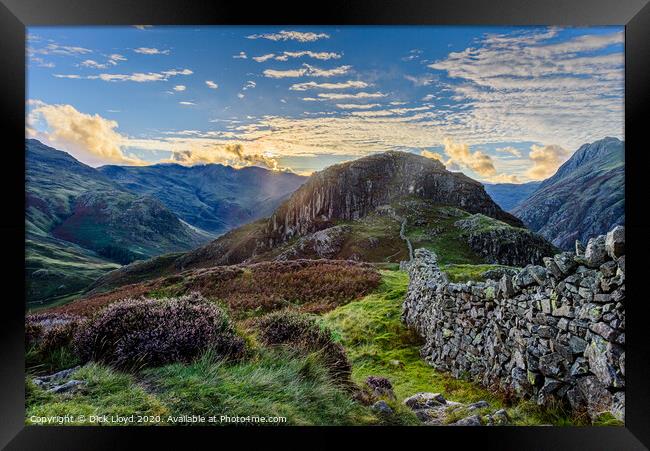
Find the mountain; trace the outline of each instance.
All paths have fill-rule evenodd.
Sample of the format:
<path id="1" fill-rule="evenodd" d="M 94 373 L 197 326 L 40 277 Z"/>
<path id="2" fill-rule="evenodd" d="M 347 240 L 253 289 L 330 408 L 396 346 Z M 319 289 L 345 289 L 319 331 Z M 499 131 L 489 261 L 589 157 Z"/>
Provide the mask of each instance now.
<path id="1" fill-rule="evenodd" d="M 486 183 L 484 185 L 486 191 L 490 196 L 500 207 L 506 211 L 510 211 L 536 191 L 542 182 L 540 181 L 535 181 L 521 184 L 507 183 L 494 184 Z"/>
<path id="2" fill-rule="evenodd" d="M 215 234 L 219 234 L 238 226 L 269 215 L 294 191 L 305 182 L 306 177 L 287 172 L 272 171 L 257 167 L 249 167 L 238 169 L 218 164 L 212 164 L 188 167 L 175 164 L 158 164 L 158 165 L 134 167 L 118 166 L 104 166 L 97 169 L 107 178 L 134 193 L 154 197 L 184 221 L 199 228 Z"/>
<path id="3" fill-rule="evenodd" d="M 503 210 L 489 197 L 480 183 L 460 173 L 447 171 L 440 162 L 409 153 L 387 152 L 336 165 L 314 174 L 267 218 L 258 220 L 232 230 L 200 248 L 172 258 L 160 258 L 127 266 L 100 279 L 93 287 L 96 291 L 196 268 L 274 260 L 315 259 L 342 259 L 381 263 L 397 263 L 408 259 L 414 247 L 427 247 L 438 252 L 443 263 L 457 264 L 497 263 L 517 266 L 540 262 L 542 257 L 553 253 L 555 248 L 539 236 L 525 229 L 521 221 Z"/>
<path id="4" fill-rule="evenodd" d="M 102 273 L 123 264 L 169 252 L 190 250 L 209 240 L 211 236 L 184 223 L 160 202 L 152 197 L 139 196 L 124 189 L 95 169 L 81 163 L 68 154 L 47 146 L 36 140 L 26 140 L 26 258 L 28 293 L 28 301 L 33 302 L 63 296 L 77 291 Z"/>
<path id="5" fill-rule="evenodd" d="M 543 181 L 535 192 L 513 209 L 512 213 L 524 221 L 529 228 L 539 233 L 560 248 L 571 249 L 576 239 L 585 243 L 590 237 L 604 234 L 617 224 L 623 225 L 625 221 L 625 193 L 624 142 L 616 138 L 608 137 L 582 146 L 563 164 L 552 177 Z"/>

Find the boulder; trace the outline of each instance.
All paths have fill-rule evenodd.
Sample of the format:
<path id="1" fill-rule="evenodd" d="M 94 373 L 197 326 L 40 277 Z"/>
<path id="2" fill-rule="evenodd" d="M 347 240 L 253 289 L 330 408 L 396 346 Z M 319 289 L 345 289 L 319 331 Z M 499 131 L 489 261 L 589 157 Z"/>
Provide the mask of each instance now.
<path id="1" fill-rule="evenodd" d="M 419 410 L 428 408 L 435 407 L 446 404 L 446 400 L 442 394 L 438 393 L 421 392 L 413 395 L 405 399 L 403 402 L 406 406 L 413 410 Z"/>
<path id="2" fill-rule="evenodd" d="M 477 415 L 472 415 L 457 421 L 451 424 L 453 426 L 481 426 L 482 424 L 480 417 Z"/>
<path id="3" fill-rule="evenodd" d="M 585 252 L 585 261 L 588 266 L 592 268 L 597 268 L 601 265 L 607 260 L 608 256 L 605 244 L 605 236 L 600 236 L 589 239 Z"/>
<path id="4" fill-rule="evenodd" d="M 625 252 L 625 230 L 623 226 L 618 225 L 609 232 L 607 233 L 605 241 L 606 252 L 612 259 L 616 259 L 622 256 Z"/>
<path id="5" fill-rule="evenodd" d="M 385 401 L 381 400 L 376 402 L 371 406 L 371 409 L 377 413 L 385 415 L 389 415 L 393 414 L 393 410 Z"/>
<path id="6" fill-rule="evenodd" d="M 598 379 L 596 376 L 586 376 L 578 379 L 577 384 L 579 390 L 586 404 L 587 412 L 592 419 L 596 419 L 601 413 L 611 411 L 614 399 L 612 395 Z"/>
<path id="7" fill-rule="evenodd" d="M 80 388 L 81 386 L 86 385 L 86 381 L 75 380 L 71 380 L 63 384 L 55 386 L 47 391 L 51 393 L 55 393 L 59 394 L 74 391 Z"/>

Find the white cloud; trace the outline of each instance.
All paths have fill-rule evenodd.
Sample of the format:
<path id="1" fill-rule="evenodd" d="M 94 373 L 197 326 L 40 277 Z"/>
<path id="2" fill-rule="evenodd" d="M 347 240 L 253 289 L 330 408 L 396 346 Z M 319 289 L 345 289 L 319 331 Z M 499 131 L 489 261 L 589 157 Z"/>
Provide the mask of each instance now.
<path id="1" fill-rule="evenodd" d="M 327 77 L 343 75 L 347 73 L 352 67 L 348 65 L 341 66 L 331 69 L 320 69 L 305 63 L 300 69 L 280 70 L 267 69 L 263 71 L 264 76 L 271 78 L 293 78 L 305 76 L 310 77 Z"/>
<path id="2" fill-rule="evenodd" d="M 446 160 L 445 160 L 444 156 L 437 152 L 434 152 L 426 150 L 421 150 L 421 155 L 428 158 L 437 160 L 444 164 Z"/>
<path id="3" fill-rule="evenodd" d="M 326 39 L 330 37 L 328 34 L 322 33 L 291 31 L 290 31 L 282 30 L 276 33 L 256 34 L 247 36 L 248 39 L 266 39 L 274 41 L 280 41 L 295 40 L 301 42 L 312 42 L 321 39 Z"/>
<path id="4" fill-rule="evenodd" d="M 170 54 L 170 50 L 168 49 L 162 49 L 144 47 L 141 47 L 133 49 L 133 51 L 140 54 L 151 55 L 166 55 Z"/>
<path id="5" fill-rule="evenodd" d="M 175 69 L 161 72 L 138 73 L 126 74 L 116 74 L 102 73 L 98 75 L 93 75 L 83 76 L 76 74 L 53 74 L 54 77 L 58 78 L 81 79 L 98 79 L 103 81 L 112 82 L 131 81 L 140 83 L 144 82 L 167 81 L 169 78 L 180 75 L 189 75 L 193 74 L 193 71 L 186 69 Z"/>
<path id="6" fill-rule="evenodd" d="M 151 25 L 134 25 L 132 26 L 139 30 L 144 30 L 154 27 Z"/>
<path id="7" fill-rule="evenodd" d="M 436 97 L 432 94 L 426 94 L 421 100 L 425 102 L 427 102 L 432 100 Z"/>
<path id="8" fill-rule="evenodd" d="M 624 137 L 623 106 L 624 78 L 623 33 L 619 32 L 597 35 L 584 35 L 558 40 L 559 30 L 554 28 L 534 29 L 498 35 L 486 35 L 473 46 L 458 52 L 452 52 L 445 58 L 429 65 L 432 69 L 443 72 L 454 81 L 446 85 L 453 93 L 453 101 L 468 105 L 463 114 L 455 114 L 455 120 L 467 128 L 468 134 L 465 139 L 470 142 L 488 140 L 493 142 L 508 141 L 556 142 L 567 148 L 575 148 L 584 143 L 606 136 Z"/>
<path id="9" fill-rule="evenodd" d="M 31 130 L 36 130 L 36 121 L 44 124 L 45 130 L 36 134 L 37 137 L 53 145 L 61 147 L 71 153 L 82 161 L 93 165 L 111 163 L 134 165 L 145 164 L 139 158 L 126 155 L 123 150 L 126 138 L 116 131 L 119 124 L 115 121 L 106 119 L 97 114 L 93 115 L 82 113 L 70 105 L 52 105 L 37 101 L 30 103 L 34 107 L 27 118 Z"/>
<path id="10" fill-rule="evenodd" d="M 497 148 L 496 150 L 497 152 L 506 153 L 511 155 L 515 157 L 522 157 L 521 152 L 517 149 L 511 146 L 506 146 L 508 147 Z"/>
<path id="11" fill-rule="evenodd" d="M 380 104 L 374 103 L 370 103 L 368 104 L 336 104 L 336 107 L 340 109 L 356 109 L 361 110 L 366 109 L 370 109 L 381 106 Z"/>
<path id="12" fill-rule="evenodd" d="M 189 101 L 180 101 L 179 103 L 180 105 L 189 106 L 196 105 L 196 103 Z"/>
<path id="13" fill-rule="evenodd" d="M 257 62 L 264 62 L 268 60 L 273 58 L 275 55 L 274 53 L 271 53 L 269 54 L 262 55 L 260 56 L 253 57 L 251 58 Z"/>
<path id="14" fill-rule="evenodd" d="M 285 51 L 274 59 L 283 61 L 289 58 L 299 58 L 305 56 L 316 59 L 321 60 L 338 59 L 342 56 L 340 53 L 332 52 L 324 52 L 302 51 L 295 51 L 293 52 L 289 51 Z"/>
<path id="15" fill-rule="evenodd" d="M 219 85 L 216 83 L 210 80 L 206 80 L 205 83 L 210 89 L 218 89 Z"/>
<path id="16" fill-rule="evenodd" d="M 436 78 L 429 74 L 425 74 L 425 75 L 416 76 L 406 75 L 403 77 L 407 80 L 414 84 L 413 85 L 418 87 L 430 85 L 435 79 Z"/>
<path id="17" fill-rule="evenodd" d="M 237 95 L 238 98 L 242 99 L 246 96 L 242 93 L 240 91 Z"/>
<path id="18" fill-rule="evenodd" d="M 386 96 L 386 94 L 379 92 L 367 93 L 369 92 L 358 92 L 353 94 L 347 93 L 319 93 L 318 96 L 323 99 L 332 100 L 355 99 L 381 98 Z"/>
<path id="19" fill-rule="evenodd" d="M 122 55 L 118 54 L 112 54 L 107 56 L 107 60 L 105 62 L 101 63 L 91 59 L 87 59 L 80 63 L 80 66 L 85 67 L 96 69 L 105 69 L 109 67 L 117 65 L 119 62 L 128 60 Z"/>
<path id="20" fill-rule="evenodd" d="M 298 91 L 305 91 L 311 89 L 329 89 L 333 90 L 338 89 L 365 88 L 369 86 L 368 84 L 362 81 L 348 80 L 348 81 L 337 83 L 327 83 L 307 82 L 294 84 L 288 89 Z"/>
<path id="21" fill-rule="evenodd" d="M 246 84 L 242 87 L 242 91 L 246 91 L 246 90 L 255 88 L 256 86 L 256 82 L 250 80 L 246 82 Z"/>
<path id="22" fill-rule="evenodd" d="M 471 152 L 468 145 L 463 143 L 457 143 L 446 137 L 443 142 L 445 152 L 449 158 L 446 164 L 448 167 L 455 165 L 469 169 L 484 177 L 491 177 L 496 175 L 496 169 L 490 156 L 484 153 L 479 150 Z"/>
<path id="23" fill-rule="evenodd" d="M 37 54 L 46 55 L 74 56 L 78 56 L 87 54 L 92 53 L 92 50 L 83 47 L 75 46 L 69 46 L 61 45 L 54 43 L 50 43 L 45 46 L 38 48 L 28 48 L 27 52 L 29 56 Z"/>
<path id="24" fill-rule="evenodd" d="M 247 55 L 244 51 L 240 51 L 240 53 L 236 55 L 233 55 L 233 58 L 238 59 L 247 59 Z"/>
<path id="25" fill-rule="evenodd" d="M 559 166 L 570 156 L 570 152 L 558 145 L 548 145 L 544 146 L 532 145 L 528 157 L 533 162 L 533 166 L 525 173 L 529 178 L 535 180 L 542 180 L 554 174 Z"/>
<path id="26" fill-rule="evenodd" d="M 409 51 L 408 55 L 402 58 L 403 61 L 411 61 L 417 59 L 419 59 L 422 53 L 423 53 L 421 49 L 413 49 Z"/>
<path id="27" fill-rule="evenodd" d="M 75 74 L 53 74 L 53 77 L 57 78 L 70 79 L 79 79 L 83 78 L 82 76 Z"/>
<path id="28" fill-rule="evenodd" d="M 186 90 L 186 86 L 184 85 L 177 85 L 173 87 L 173 89 L 174 91 L 181 92 Z"/>

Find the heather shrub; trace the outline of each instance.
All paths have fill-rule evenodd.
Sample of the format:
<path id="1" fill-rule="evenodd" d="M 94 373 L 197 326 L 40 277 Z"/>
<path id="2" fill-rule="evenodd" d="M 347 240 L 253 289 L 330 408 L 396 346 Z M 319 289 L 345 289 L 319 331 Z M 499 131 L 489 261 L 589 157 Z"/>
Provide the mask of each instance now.
<path id="1" fill-rule="evenodd" d="M 70 344 L 76 330 L 81 322 L 80 318 L 70 315 L 50 313 L 44 314 L 27 315 L 25 322 L 25 342 L 28 349 L 33 348 L 42 353 L 49 353 Z"/>
<path id="2" fill-rule="evenodd" d="M 188 362 L 204 351 L 211 350 L 214 354 L 224 358 L 238 358 L 242 356 L 245 348 L 243 339 L 237 335 L 226 314 L 221 308 L 197 294 L 193 294 L 182 297 L 162 299 L 130 299 L 111 304 L 82 325 L 75 337 L 74 348 L 82 361 L 94 360 L 104 362 L 117 368 L 132 369 L 147 366 L 155 366 L 173 362 Z"/>
<path id="3" fill-rule="evenodd" d="M 268 346 L 284 345 L 303 353 L 315 353 L 327 368 L 333 380 L 338 383 L 345 385 L 350 385 L 351 366 L 343 346 L 332 340 L 332 333 L 329 329 L 322 327 L 313 319 L 306 315 L 288 311 L 279 311 L 267 315 L 257 320 L 256 325 L 260 342 Z"/>

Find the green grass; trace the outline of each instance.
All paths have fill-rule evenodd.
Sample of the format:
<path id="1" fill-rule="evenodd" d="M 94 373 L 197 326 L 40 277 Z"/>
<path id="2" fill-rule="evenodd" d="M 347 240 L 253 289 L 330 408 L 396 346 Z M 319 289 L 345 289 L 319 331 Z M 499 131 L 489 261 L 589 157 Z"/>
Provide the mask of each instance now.
<path id="1" fill-rule="evenodd" d="M 477 281 L 484 281 L 483 273 L 489 270 L 504 268 L 509 268 L 508 266 L 489 264 L 470 265 L 466 264 L 450 264 L 448 265 L 442 265 L 440 269 L 447 274 L 450 282 L 456 282 L 454 283 L 465 282 L 470 280 Z"/>
<path id="2" fill-rule="evenodd" d="M 382 271 L 383 281 L 377 292 L 357 301 L 338 308 L 324 315 L 323 322 L 334 331 L 335 337 L 345 346 L 353 366 L 352 378 L 359 384 L 369 375 L 386 376 L 392 383 L 399 403 L 405 398 L 418 392 L 440 392 L 449 400 L 466 403 L 484 400 L 490 404 L 489 411 L 505 408 L 514 424 L 521 425 L 548 424 L 560 425 L 581 424 L 581 420 L 570 416 L 560 408 L 543 409 L 530 402 L 520 402 L 510 406 L 501 394 L 483 388 L 471 382 L 454 378 L 447 374 L 436 371 L 421 358 L 419 351 L 422 344 L 416 336 L 404 326 L 400 319 L 402 302 L 408 283 L 407 273 L 400 271 Z M 454 420 L 453 414 L 449 420 Z"/>
<path id="3" fill-rule="evenodd" d="M 104 366 L 93 364 L 88 364 L 75 372 L 71 377 L 78 380 L 86 381 L 87 385 L 78 392 L 70 394 L 51 394 L 36 386 L 28 379 L 26 386 L 26 424 L 32 424 L 31 417 L 62 416 L 69 415 L 75 418 L 68 425 L 84 425 L 99 424 L 88 421 L 90 416 L 128 416 L 132 415 L 163 416 L 168 415 L 168 409 L 154 396 L 148 393 L 140 386 L 136 382 L 133 376 L 114 371 Z M 82 422 L 79 416 L 85 416 L 87 420 Z"/>
<path id="4" fill-rule="evenodd" d="M 207 416 L 224 414 L 230 416 L 276 416 L 287 417 L 286 425 L 338 425 L 373 424 L 379 422 L 370 410 L 354 401 L 347 392 L 332 383 L 326 370 L 314 356 L 300 356 L 285 350 L 263 350 L 252 359 L 236 363 L 217 362 L 208 354 L 191 365 L 176 364 L 147 371 L 146 376 L 160 393 L 160 397 L 169 407 L 172 415 L 190 412 Z"/>
<path id="5" fill-rule="evenodd" d="M 74 244 L 52 238 L 41 236 L 35 233 L 29 233 L 26 241 L 27 307 L 30 311 L 63 304 L 75 299 L 89 285 L 95 280 L 110 271 L 119 268 L 119 265 L 108 261 L 100 257 L 91 251 L 82 248 Z"/>
<path id="6" fill-rule="evenodd" d="M 463 231 L 453 224 L 457 221 L 471 216 L 466 212 L 454 207 L 438 205 L 428 201 L 416 198 L 407 198 L 393 205 L 398 214 L 407 219 L 406 235 L 410 240 L 414 248 L 426 248 L 435 252 L 442 264 L 454 263 L 463 264 L 478 264 L 483 263 L 482 258 L 473 252 L 462 235 Z"/>
<path id="7" fill-rule="evenodd" d="M 25 356 L 26 370 L 27 374 L 49 374 L 61 370 L 73 367 L 80 362 L 69 346 L 64 346 L 48 353 L 44 353 L 40 351 L 35 347 L 28 349 Z"/>

